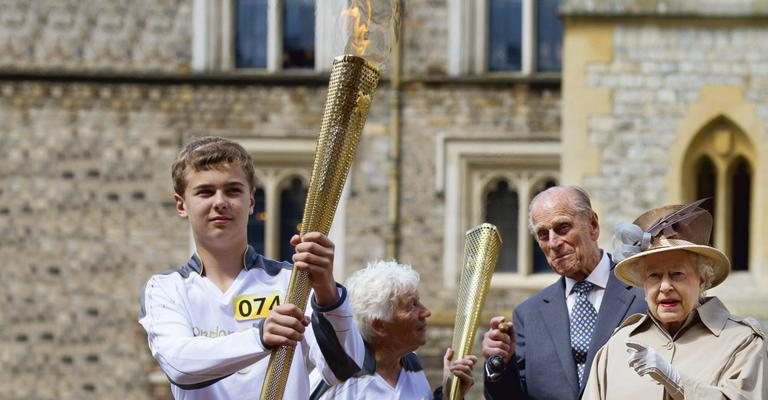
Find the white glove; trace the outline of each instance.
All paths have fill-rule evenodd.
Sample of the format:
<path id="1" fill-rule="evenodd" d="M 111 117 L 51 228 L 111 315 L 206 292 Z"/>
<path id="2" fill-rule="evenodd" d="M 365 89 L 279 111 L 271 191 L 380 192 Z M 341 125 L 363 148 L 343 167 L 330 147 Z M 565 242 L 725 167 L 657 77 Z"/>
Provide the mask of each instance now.
<path id="1" fill-rule="evenodd" d="M 648 374 L 651 378 L 663 385 L 671 396 L 676 399 L 680 399 L 684 398 L 680 375 L 677 370 L 651 347 L 643 343 L 631 340 L 626 341 L 628 356 L 628 364 L 641 376 Z"/>

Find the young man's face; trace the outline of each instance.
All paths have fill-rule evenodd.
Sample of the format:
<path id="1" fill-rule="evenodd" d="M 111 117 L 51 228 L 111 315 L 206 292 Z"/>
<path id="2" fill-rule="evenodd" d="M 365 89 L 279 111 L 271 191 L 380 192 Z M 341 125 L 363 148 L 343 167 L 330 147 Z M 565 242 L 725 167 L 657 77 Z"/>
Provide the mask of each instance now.
<path id="1" fill-rule="evenodd" d="M 223 164 L 209 170 L 191 171 L 186 171 L 186 179 L 187 185 L 183 196 L 174 195 L 178 213 L 181 217 L 189 219 L 197 246 L 201 246 L 211 250 L 244 247 L 247 242 L 247 225 L 249 214 L 255 202 L 245 173 L 240 165 Z"/>

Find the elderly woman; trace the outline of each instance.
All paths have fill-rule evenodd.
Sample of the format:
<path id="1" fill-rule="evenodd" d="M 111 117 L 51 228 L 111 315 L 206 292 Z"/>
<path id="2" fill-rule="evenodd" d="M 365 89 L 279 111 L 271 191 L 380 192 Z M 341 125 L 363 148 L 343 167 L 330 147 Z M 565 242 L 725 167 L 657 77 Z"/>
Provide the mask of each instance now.
<path id="1" fill-rule="evenodd" d="M 616 266 L 615 274 L 623 283 L 644 289 L 649 315 L 634 314 L 625 321 L 596 355 L 583 399 L 768 399 L 768 355 L 764 334 L 756 320 L 733 316 L 716 297 L 705 297 L 704 291 L 721 283 L 730 272 L 730 262 L 722 252 L 708 245 L 713 219 L 707 211 L 698 207 L 700 201 L 685 206 L 668 206 L 648 211 L 635 220 L 634 226 L 617 227 L 617 236 L 623 244 L 616 253 L 619 258 L 627 257 Z"/>
<path id="2" fill-rule="evenodd" d="M 356 321 L 366 345 L 366 355 L 362 371 L 342 384 L 330 387 L 324 382 L 319 382 L 310 399 L 373 399 L 377 400 L 416 399 L 442 399 L 442 387 L 432 391 L 417 357 L 413 352 L 426 342 L 427 319 L 431 314 L 430 310 L 421 303 L 418 291 L 419 275 L 412 267 L 394 262 L 376 261 L 355 273 L 347 280 L 347 288 Z M 453 352 L 449 347 L 444 357 L 443 382 L 446 383 L 453 374 L 459 378 L 462 397 L 473 384 L 472 370 L 477 360 L 476 356 L 470 355 L 451 363 Z M 312 381 L 320 381 L 316 374 Z"/>

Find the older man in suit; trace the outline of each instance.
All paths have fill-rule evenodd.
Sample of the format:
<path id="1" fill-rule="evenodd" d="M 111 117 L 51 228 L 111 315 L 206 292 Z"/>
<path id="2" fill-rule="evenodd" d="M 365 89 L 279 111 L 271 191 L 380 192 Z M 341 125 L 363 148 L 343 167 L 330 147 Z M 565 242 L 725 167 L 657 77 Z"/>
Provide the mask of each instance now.
<path id="1" fill-rule="evenodd" d="M 483 337 L 483 353 L 486 358 L 485 399 L 579 399 L 583 391 L 594 355 L 607 340 L 615 328 L 628 316 L 634 313 L 645 313 L 647 308 L 642 291 L 621 283 L 613 274 L 614 264 L 609 254 L 598 247 L 599 227 L 598 216 L 592 209 L 588 195 L 580 188 L 572 186 L 556 186 L 539 193 L 531 202 L 529 208 L 529 226 L 552 269 L 562 277 L 558 281 L 526 300 L 514 310 L 512 327 L 504 327 L 502 316 L 492 317 L 489 330 Z"/>

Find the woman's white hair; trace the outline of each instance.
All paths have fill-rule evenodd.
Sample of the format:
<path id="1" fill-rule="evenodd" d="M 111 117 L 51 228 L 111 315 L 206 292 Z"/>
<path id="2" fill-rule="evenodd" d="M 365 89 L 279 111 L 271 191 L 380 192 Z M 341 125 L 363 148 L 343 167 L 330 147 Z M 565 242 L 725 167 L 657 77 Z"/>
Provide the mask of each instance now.
<path id="1" fill-rule="evenodd" d="M 357 271 L 347 279 L 346 285 L 357 325 L 364 339 L 369 342 L 376 336 L 371 325 L 374 320 L 391 321 L 398 306 L 399 298 L 403 295 L 416 292 L 420 278 L 418 273 L 410 265 L 400 264 L 394 261 L 377 260 L 368 263 L 366 267 Z"/>
<path id="2" fill-rule="evenodd" d="M 714 262 L 709 257 L 689 251 L 684 251 L 689 257 L 691 264 L 696 267 L 698 275 L 704 280 L 704 286 L 700 294 L 700 298 L 704 296 L 707 289 L 711 288 L 715 275 Z M 633 281 L 642 284 L 645 280 L 644 272 L 646 266 L 645 257 L 642 257 L 638 262 L 636 268 L 633 268 L 629 271 L 632 276 Z"/>
<path id="3" fill-rule="evenodd" d="M 714 263 L 712 259 L 708 257 L 704 256 L 700 254 L 696 254 L 699 260 L 694 260 L 698 268 L 698 272 L 700 277 L 704 279 L 704 290 L 711 288 L 715 276 L 715 272 Z M 702 291 L 702 297 L 705 293 Z"/>

